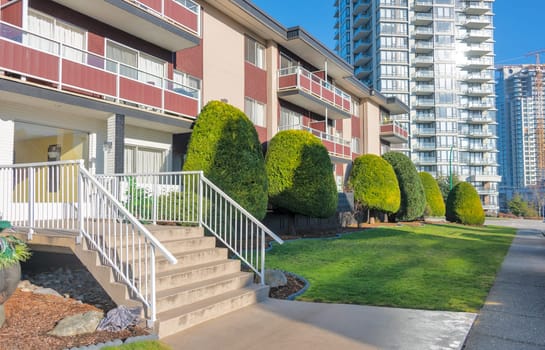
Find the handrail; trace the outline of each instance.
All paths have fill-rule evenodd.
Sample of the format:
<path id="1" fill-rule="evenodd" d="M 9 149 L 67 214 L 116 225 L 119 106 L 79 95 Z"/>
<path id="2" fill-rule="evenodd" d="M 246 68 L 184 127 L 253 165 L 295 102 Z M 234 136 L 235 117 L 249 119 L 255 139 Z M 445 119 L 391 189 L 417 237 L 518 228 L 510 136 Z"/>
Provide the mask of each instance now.
<path id="1" fill-rule="evenodd" d="M 191 172 L 173 172 L 161 173 L 96 175 L 97 180 L 111 193 L 118 196 L 118 201 L 124 204 L 138 219 L 155 223 L 160 222 L 172 222 L 202 226 L 215 236 L 243 262 L 259 276 L 262 284 L 264 281 L 264 276 L 266 236 L 278 242 L 283 243 L 281 239 L 229 196 L 204 176 L 202 171 Z"/>
<path id="2" fill-rule="evenodd" d="M 150 323 L 156 321 L 155 252 L 159 251 L 169 263 L 176 264 L 177 260 L 142 224 L 139 220 L 85 169 L 82 160 L 76 161 L 63 161 L 8 165 L 0 165 L 0 210 L 2 219 L 11 221 L 14 227 L 28 229 L 29 241 L 36 229 L 66 231 L 78 234 L 77 241 L 85 240 L 89 247 L 97 252 L 103 262 L 111 267 L 116 279 L 126 284 L 133 298 L 139 299 L 147 309 Z"/>

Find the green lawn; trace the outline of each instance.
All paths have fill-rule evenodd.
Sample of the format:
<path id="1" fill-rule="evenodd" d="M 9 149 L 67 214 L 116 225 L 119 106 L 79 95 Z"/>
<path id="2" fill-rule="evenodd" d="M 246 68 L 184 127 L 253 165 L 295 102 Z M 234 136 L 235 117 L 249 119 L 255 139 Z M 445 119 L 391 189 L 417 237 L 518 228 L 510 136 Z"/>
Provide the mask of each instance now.
<path id="1" fill-rule="evenodd" d="M 425 309 L 476 312 L 481 308 L 514 236 L 516 229 L 501 227 L 474 227 L 445 224 L 446 225 L 402 226 L 372 229 L 346 235 L 339 239 L 298 240 L 275 246 L 267 255 L 267 267 L 293 272 L 306 278 L 310 283 L 310 287 L 298 300 L 321 302 L 358 304 Z"/>

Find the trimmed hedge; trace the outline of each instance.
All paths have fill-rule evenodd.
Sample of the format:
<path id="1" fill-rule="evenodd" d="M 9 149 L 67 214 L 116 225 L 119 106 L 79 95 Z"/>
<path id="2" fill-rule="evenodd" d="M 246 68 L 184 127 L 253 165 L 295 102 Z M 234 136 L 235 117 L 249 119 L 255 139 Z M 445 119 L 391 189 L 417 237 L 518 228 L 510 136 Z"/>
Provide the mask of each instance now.
<path id="1" fill-rule="evenodd" d="M 441 191 L 437 182 L 432 175 L 426 172 L 420 172 L 419 175 L 424 189 L 427 205 L 428 216 L 441 216 L 441 217 L 445 215 L 445 203 Z"/>
<path id="2" fill-rule="evenodd" d="M 355 200 L 359 202 L 363 207 L 372 210 L 376 210 L 390 214 L 398 211 L 400 207 L 400 193 L 398 181 L 393 168 L 388 162 L 379 156 L 371 154 L 366 154 L 355 159 L 352 168 L 349 179 L 349 184 L 353 190 Z"/>
<path id="3" fill-rule="evenodd" d="M 331 161 L 327 150 L 318 138 L 308 132 L 300 130 L 286 130 L 278 133 L 270 140 L 266 157 L 266 171 L 269 183 L 269 198 L 271 204 L 294 213 L 308 216 L 325 218 L 334 215 L 337 209 L 338 197 Z"/>
<path id="4" fill-rule="evenodd" d="M 399 221 L 413 221 L 423 216 L 426 207 L 426 200 L 423 186 L 417 171 L 414 165 L 410 159 L 402 153 L 394 152 L 387 152 L 382 157 L 393 167 L 399 184 L 401 196 L 401 203 L 399 211 L 393 215 L 393 219 Z"/>
<path id="5" fill-rule="evenodd" d="M 451 190 L 447 199 L 446 218 L 449 221 L 469 225 L 482 225 L 485 220 L 485 214 L 478 194 L 475 188 L 470 183 L 462 182 L 458 184 Z"/>
<path id="6" fill-rule="evenodd" d="M 263 152 L 254 126 L 244 113 L 235 107 L 219 101 L 210 101 L 202 110 L 196 122 L 189 142 L 187 156 L 184 166 L 184 171 L 193 171 L 202 170 L 206 176 L 221 189 L 229 195 L 239 204 L 253 215 L 260 220 L 265 217 L 267 206 L 267 180 Z"/>

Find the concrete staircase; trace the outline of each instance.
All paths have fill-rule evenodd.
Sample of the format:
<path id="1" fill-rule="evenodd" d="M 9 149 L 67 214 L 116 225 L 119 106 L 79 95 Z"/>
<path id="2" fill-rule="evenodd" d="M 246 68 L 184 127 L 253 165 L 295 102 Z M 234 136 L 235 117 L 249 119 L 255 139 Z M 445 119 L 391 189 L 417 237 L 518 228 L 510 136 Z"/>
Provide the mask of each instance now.
<path id="1" fill-rule="evenodd" d="M 165 337 L 195 325 L 265 299 L 268 295 L 268 287 L 253 283 L 254 273 L 241 272 L 240 260 L 228 259 L 228 250 L 224 248 L 216 248 L 216 238 L 204 236 L 203 228 L 193 227 L 161 226 L 150 226 L 148 228 L 178 260 L 178 264 L 173 265 L 161 256 L 156 257 L 156 291 L 157 321 L 154 329 L 160 337 Z M 89 249 L 85 243 L 75 246 L 75 253 L 105 290 L 117 304 L 130 305 L 141 305 L 138 301 L 131 298 L 128 289 L 124 284 L 117 282 L 113 270 L 102 264 L 100 257 L 95 251 Z"/>

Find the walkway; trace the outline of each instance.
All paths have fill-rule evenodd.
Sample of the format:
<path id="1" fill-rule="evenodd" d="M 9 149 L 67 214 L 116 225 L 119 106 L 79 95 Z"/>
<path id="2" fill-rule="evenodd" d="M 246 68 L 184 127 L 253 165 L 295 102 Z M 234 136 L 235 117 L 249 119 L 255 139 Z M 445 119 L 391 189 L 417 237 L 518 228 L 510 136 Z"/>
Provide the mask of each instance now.
<path id="1" fill-rule="evenodd" d="M 464 350 L 532 350 L 545 349 L 545 238 L 541 232 L 545 229 L 545 225 L 539 221 L 519 220 L 489 220 L 486 224 L 492 224 L 515 227 L 520 229 L 509 251 L 483 308 L 469 335 Z"/>
<path id="2" fill-rule="evenodd" d="M 232 350 L 253 349 L 267 350 L 292 349 L 330 350 L 335 349 L 400 349 L 411 350 L 434 349 L 460 349 L 475 318 L 475 314 L 401 309 L 352 305 L 325 304 L 270 299 L 263 303 L 251 306 L 236 312 L 197 326 L 163 340 L 175 349 L 193 350 L 212 349 Z"/>

